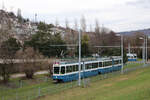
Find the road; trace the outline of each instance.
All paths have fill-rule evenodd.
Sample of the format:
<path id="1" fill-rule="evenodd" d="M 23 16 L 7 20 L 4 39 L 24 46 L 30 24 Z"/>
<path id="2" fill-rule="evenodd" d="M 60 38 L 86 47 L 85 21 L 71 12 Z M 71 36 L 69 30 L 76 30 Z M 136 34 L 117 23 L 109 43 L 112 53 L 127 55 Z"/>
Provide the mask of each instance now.
<path id="1" fill-rule="evenodd" d="M 24 77 L 26 75 L 22 73 L 17 73 L 19 74 L 15 74 L 11 75 L 11 78 L 15 78 Z M 40 72 L 36 72 L 34 75 L 46 74 L 50 72 L 47 71 L 38 71 Z"/>
<path id="2" fill-rule="evenodd" d="M 11 75 L 11 78 L 16 78 L 25 77 L 25 74 L 21 73 L 17 73 L 19 74 L 15 74 Z M 35 75 L 46 74 L 50 72 L 47 71 L 39 71 L 34 74 Z M 1 76 L 0 79 L 2 78 Z"/>

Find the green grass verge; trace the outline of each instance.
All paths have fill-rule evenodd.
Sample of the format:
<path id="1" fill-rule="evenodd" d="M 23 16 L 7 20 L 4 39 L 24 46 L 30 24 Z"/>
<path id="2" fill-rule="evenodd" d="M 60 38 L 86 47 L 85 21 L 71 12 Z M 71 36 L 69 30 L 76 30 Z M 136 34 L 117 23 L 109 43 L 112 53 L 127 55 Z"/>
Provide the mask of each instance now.
<path id="1" fill-rule="evenodd" d="M 128 63 L 124 65 L 124 69 L 131 68 L 139 66 L 142 66 L 143 64 L 144 63 L 133 62 L 135 63 L 130 62 L 132 63 Z"/>
<path id="2" fill-rule="evenodd" d="M 150 80 L 150 69 L 149 67 L 147 68 L 139 69 L 130 73 L 127 74 L 114 77 L 103 80 L 98 80 L 100 81 L 90 83 L 90 86 L 86 88 L 81 88 L 79 87 L 63 91 L 63 92 L 58 93 L 50 95 L 45 96 L 37 99 L 40 100 L 149 100 L 150 96 L 150 84 L 149 86 Z"/>
<path id="3" fill-rule="evenodd" d="M 18 88 L 20 87 L 20 83 L 19 82 L 20 78 L 12 79 L 10 80 L 12 84 L 13 84 L 17 87 L 9 87 L 2 85 L 0 85 L 0 100 L 3 96 L 5 99 L 6 100 L 11 100 L 20 99 L 24 100 L 28 99 L 29 96 L 30 100 L 32 99 L 30 98 L 34 98 L 39 96 L 39 91 L 38 93 L 39 87 L 43 90 L 40 91 L 41 96 L 45 95 L 46 94 L 52 94 L 57 92 L 60 93 L 60 92 L 65 90 L 73 86 L 76 86 L 77 85 L 77 81 L 67 83 L 59 84 L 54 84 L 52 83 L 52 79 L 48 79 L 48 80 L 44 78 L 47 75 L 39 75 L 35 76 L 35 79 L 31 80 L 22 80 L 22 88 Z M 100 74 L 99 76 L 97 76 L 90 78 L 90 82 L 100 81 L 98 80 L 105 78 L 105 76 L 102 77 Z M 128 64 L 123 68 L 127 68 L 134 67 L 142 65 L 143 64 L 134 63 L 132 64 Z M 116 76 L 117 73 L 111 73 L 107 74 L 107 76 L 112 77 Z"/>

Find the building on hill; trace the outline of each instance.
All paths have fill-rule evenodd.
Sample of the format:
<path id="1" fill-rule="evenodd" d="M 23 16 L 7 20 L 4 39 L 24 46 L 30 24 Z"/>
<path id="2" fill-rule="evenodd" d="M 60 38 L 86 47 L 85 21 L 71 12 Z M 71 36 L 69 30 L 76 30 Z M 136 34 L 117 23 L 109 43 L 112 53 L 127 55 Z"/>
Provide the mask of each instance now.
<path id="1" fill-rule="evenodd" d="M 17 39 L 21 42 L 22 42 L 26 39 L 30 37 L 31 35 L 36 33 L 37 31 L 37 24 L 29 21 L 29 20 L 22 18 L 22 21 L 20 22 L 17 16 L 12 12 L 7 12 L 3 10 L 0 10 L 0 29 L 3 30 L 8 30 L 8 28 L 10 32 L 9 33 L 10 35 Z"/>

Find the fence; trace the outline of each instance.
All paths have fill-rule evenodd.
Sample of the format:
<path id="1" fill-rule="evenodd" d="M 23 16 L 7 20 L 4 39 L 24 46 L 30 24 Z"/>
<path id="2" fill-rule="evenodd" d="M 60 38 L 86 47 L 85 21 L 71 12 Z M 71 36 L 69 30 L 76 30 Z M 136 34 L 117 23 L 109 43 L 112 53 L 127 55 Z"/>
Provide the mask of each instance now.
<path id="1" fill-rule="evenodd" d="M 66 83 L 52 84 L 51 85 L 48 81 L 49 80 L 45 78 L 43 79 L 46 83 L 47 82 L 47 86 L 42 87 L 41 83 L 39 86 L 35 87 L 31 87 L 23 89 L 21 89 L 21 88 L 23 84 L 24 83 L 21 83 L 20 88 L 19 88 L 12 92 L 14 93 L 9 93 L 13 91 L 9 91 L 9 89 L 7 93 L 5 90 L 5 92 L 0 94 L 0 100 L 32 100 L 45 95 L 49 94 L 49 95 L 51 94 L 58 93 L 67 89 L 73 88 L 78 86 L 78 81 L 74 81 Z M 82 86 L 84 87 L 88 87 L 90 84 L 91 83 L 101 80 L 102 80 L 116 76 L 121 74 L 121 72 L 120 71 L 117 71 L 113 72 L 105 74 L 99 75 L 92 77 L 84 79 L 82 79 Z M 135 68 L 130 68 L 124 69 L 124 74 L 126 74 L 132 71 L 142 68 L 149 67 L 149 64 L 146 64 L 148 65 L 133 67 Z M 28 91 L 25 90 L 27 89 Z"/>
<path id="2" fill-rule="evenodd" d="M 41 96 L 48 95 L 46 94 L 51 94 L 63 91 L 67 89 L 72 88 L 77 86 L 77 82 L 76 84 L 77 81 L 75 81 L 73 82 L 64 83 L 56 84 L 44 87 L 40 87 L 40 86 L 36 88 L 35 87 L 28 90 L 30 91 L 26 92 L 28 91 L 18 90 L 17 92 L 17 90 L 13 92 L 15 93 L 11 94 L 10 94 L 8 90 L 7 94 L 3 94 L 2 92 L 0 100 L 32 100 Z"/>

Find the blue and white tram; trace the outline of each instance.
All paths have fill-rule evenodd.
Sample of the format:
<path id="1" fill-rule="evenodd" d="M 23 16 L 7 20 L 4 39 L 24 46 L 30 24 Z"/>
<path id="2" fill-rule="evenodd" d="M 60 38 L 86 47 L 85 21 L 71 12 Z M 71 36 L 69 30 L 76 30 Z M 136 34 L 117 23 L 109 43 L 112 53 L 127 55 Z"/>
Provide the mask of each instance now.
<path id="1" fill-rule="evenodd" d="M 137 54 L 129 53 L 127 54 L 128 60 L 129 61 L 137 61 Z"/>
<path id="2" fill-rule="evenodd" d="M 87 61 L 81 62 L 81 78 L 87 78 L 85 77 L 95 76 L 99 74 L 102 74 L 114 71 L 116 71 L 120 70 L 122 66 L 121 63 L 121 58 L 119 57 L 117 58 L 110 59 L 110 58 L 91 60 L 93 61 Z M 78 80 L 79 70 L 79 64 L 78 62 L 70 63 L 64 62 L 66 63 L 62 62 L 58 62 L 54 64 L 53 65 L 53 77 L 52 75 L 53 80 L 65 82 L 76 80 Z"/>

